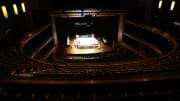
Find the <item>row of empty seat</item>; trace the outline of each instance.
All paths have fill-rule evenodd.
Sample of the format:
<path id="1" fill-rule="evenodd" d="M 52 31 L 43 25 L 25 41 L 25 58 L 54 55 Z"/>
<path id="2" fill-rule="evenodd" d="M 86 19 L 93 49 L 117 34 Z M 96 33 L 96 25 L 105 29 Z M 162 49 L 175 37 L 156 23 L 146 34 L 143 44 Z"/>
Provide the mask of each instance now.
<path id="1" fill-rule="evenodd" d="M 30 101 L 34 100 L 43 101 L 70 101 L 74 100 L 101 101 L 118 100 L 127 101 L 131 100 L 150 101 L 154 100 L 167 101 L 179 101 L 180 88 L 178 81 L 180 77 L 180 51 L 178 47 L 174 50 L 167 54 L 161 56 L 148 58 L 149 59 L 140 58 L 136 60 L 119 61 L 119 60 L 95 62 L 82 62 L 80 63 L 64 61 L 59 62 L 55 61 L 47 61 L 36 59 L 29 57 L 23 53 L 19 48 L 12 46 L 11 48 L 5 48 L 0 50 L 0 100 L 11 100 L 20 101 L 26 100 Z M 169 82 L 171 84 L 164 85 Z M 79 60 L 84 60 L 84 57 L 81 59 Z"/>

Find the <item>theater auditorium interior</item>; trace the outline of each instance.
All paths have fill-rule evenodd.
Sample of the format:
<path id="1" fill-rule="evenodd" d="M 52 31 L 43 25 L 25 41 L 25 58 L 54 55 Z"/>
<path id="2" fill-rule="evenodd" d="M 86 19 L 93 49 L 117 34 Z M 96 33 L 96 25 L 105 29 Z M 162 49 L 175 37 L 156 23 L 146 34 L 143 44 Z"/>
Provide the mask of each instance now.
<path id="1" fill-rule="evenodd" d="M 180 51 L 179 47 L 180 39 L 180 8 L 180 0 L 0 0 L 0 87 L 0 101 L 8 100 L 19 101 L 154 101 L 180 101 Z"/>

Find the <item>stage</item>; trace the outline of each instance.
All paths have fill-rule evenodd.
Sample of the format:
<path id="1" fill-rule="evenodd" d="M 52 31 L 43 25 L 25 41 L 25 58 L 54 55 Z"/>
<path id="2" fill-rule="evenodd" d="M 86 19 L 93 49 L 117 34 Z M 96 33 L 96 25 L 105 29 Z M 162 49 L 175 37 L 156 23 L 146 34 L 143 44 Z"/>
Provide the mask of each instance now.
<path id="1" fill-rule="evenodd" d="M 104 44 L 103 41 L 94 37 L 90 37 L 86 38 L 82 37 L 84 38 L 68 38 L 68 47 L 64 48 L 64 53 L 67 54 L 93 54 L 107 52 L 112 51 L 114 50 L 114 46 L 113 44 L 109 45 Z"/>

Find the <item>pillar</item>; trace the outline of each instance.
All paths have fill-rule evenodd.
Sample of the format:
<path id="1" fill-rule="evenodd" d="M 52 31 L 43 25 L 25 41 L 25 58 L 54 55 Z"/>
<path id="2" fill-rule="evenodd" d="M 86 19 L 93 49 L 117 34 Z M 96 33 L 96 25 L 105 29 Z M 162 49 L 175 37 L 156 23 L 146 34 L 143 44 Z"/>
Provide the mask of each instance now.
<path id="1" fill-rule="evenodd" d="M 122 43 L 122 38 L 124 30 L 124 15 L 119 15 L 118 31 L 117 40 L 117 44 L 119 47 Z"/>

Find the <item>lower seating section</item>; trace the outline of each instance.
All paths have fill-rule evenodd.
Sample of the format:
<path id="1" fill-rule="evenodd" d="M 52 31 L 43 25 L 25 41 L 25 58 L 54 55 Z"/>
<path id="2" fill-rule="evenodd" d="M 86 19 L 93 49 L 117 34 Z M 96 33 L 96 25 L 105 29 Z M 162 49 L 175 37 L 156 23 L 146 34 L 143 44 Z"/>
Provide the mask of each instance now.
<path id="1" fill-rule="evenodd" d="M 96 62 L 84 63 L 70 63 L 66 62 L 62 63 L 56 63 L 44 61 L 34 60 L 27 57 L 22 56 L 22 54 L 18 52 L 19 51 L 16 48 L 12 49 L 6 49 L 1 51 L 0 54 L 0 58 L 1 72 L 9 75 L 10 74 L 14 76 L 27 76 L 27 74 L 32 74 L 32 76 L 51 75 L 51 74 L 57 76 L 61 78 L 68 77 L 66 78 L 67 80 L 69 75 L 76 78 L 68 78 L 70 79 L 97 79 L 97 77 L 99 77 L 98 79 L 106 79 L 106 77 L 111 78 L 111 79 L 116 78 L 114 79 L 121 77 L 125 74 L 129 75 L 130 74 L 134 75 L 135 74 L 141 74 L 159 72 L 163 72 L 172 70 L 173 71 L 179 70 L 180 56 L 180 51 L 178 50 L 173 54 L 169 56 L 152 59 L 142 60 L 143 59 L 131 61 L 121 61 L 123 62 L 117 61 Z M 77 77 L 79 76 L 80 78 Z"/>
<path id="2" fill-rule="evenodd" d="M 150 101 L 154 100 L 165 101 L 179 101 L 180 97 L 179 98 L 180 90 L 179 83 L 177 82 L 178 80 L 169 80 L 164 81 L 158 81 L 139 83 L 133 83 L 113 84 L 103 84 L 91 85 L 93 84 L 85 85 L 72 85 L 74 84 L 66 85 L 48 85 L 18 84 L 1 84 L 0 89 L 0 100 L 26 101 L 78 101 L 128 101 Z M 163 85 L 166 84 L 168 85 Z"/>
<path id="3" fill-rule="evenodd" d="M 167 101 L 179 101 L 180 87 L 178 82 L 180 77 L 179 75 L 180 51 L 178 50 L 173 54 L 169 56 L 156 59 L 152 60 L 145 60 L 147 61 L 140 60 L 129 62 L 118 62 L 114 61 L 102 63 L 64 63 L 58 64 L 45 61 L 38 61 L 25 57 L 15 48 L 9 48 L 0 51 L 0 66 L 1 64 L 0 73 L 0 100 L 2 101 L 6 100 L 21 101 L 31 101 L 35 100 L 40 101 L 70 101 L 74 100 L 81 101 L 110 101 L 114 100 L 127 101 L 132 101 L 136 100 L 141 101 L 150 101 L 154 100 Z"/>
<path id="4" fill-rule="evenodd" d="M 121 62 L 113 61 L 97 63 L 62 63 L 58 64 L 45 61 L 40 61 L 34 60 L 24 56 L 19 52 L 17 48 L 8 48 L 6 49 L 2 49 L 0 53 L 0 74 L 0 100 L 2 101 L 6 100 L 21 101 L 35 101 L 33 100 L 42 101 L 102 101 L 110 101 L 114 100 L 123 101 L 150 101 L 154 100 L 167 101 L 179 101 L 180 89 L 179 83 L 178 82 L 179 80 L 180 51 L 178 50 L 174 53 L 168 56 L 160 58 L 147 60 L 137 60 L 129 62 Z"/>
<path id="5" fill-rule="evenodd" d="M 51 76 L 53 77 L 57 77 L 57 79 L 79 80 L 90 79 L 95 79 L 93 80 L 100 79 L 121 79 L 128 76 L 129 77 L 133 77 L 146 74 L 166 72 L 173 71 L 178 71 L 179 69 L 180 61 L 179 63 L 180 50 L 175 53 L 169 56 L 155 59 L 143 60 L 127 61 L 118 62 L 120 61 L 99 62 L 81 63 L 66 63 L 68 62 L 60 63 L 53 63 L 45 61 L 39 61 L 28 58 L 23 56 L 19 53 L 17 49 L 7 49 L 5 50 L 0 52 L 0 57 L 1 73 L 4 74 L 13 76 L 18 77 L 41 77 L 43 78 Z"/>

